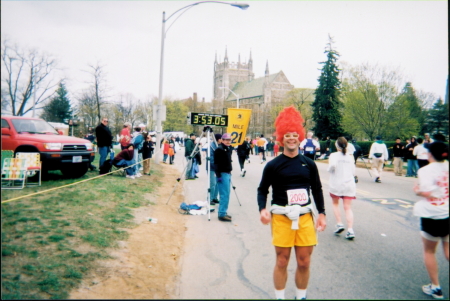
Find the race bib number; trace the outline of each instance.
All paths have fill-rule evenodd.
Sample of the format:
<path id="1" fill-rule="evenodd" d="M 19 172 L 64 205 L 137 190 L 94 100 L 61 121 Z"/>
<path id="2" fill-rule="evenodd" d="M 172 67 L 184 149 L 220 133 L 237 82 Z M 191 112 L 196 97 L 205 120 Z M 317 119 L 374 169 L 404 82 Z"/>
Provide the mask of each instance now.
<path id="1" fill-rule="evenodd" d="M 291 190 L 287 190 L 288 200 L 288 205 L 303 205 L 307 204 L 309 200 L 308 193 L 306 189 L 293 189 Z"/>
<path id="2" fill-rule="evenodd" d="M 315 150 L 314 149 L 313 147 L 305 147 L 305 151 L 311 152 Z"/>

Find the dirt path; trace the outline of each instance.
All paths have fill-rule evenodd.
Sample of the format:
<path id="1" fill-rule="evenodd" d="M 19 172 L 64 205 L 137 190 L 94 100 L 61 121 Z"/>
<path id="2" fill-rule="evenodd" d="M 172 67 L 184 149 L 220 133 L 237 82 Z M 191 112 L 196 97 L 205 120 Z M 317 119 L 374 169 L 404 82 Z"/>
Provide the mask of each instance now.
<path id="1" fill-rule="evenodd" d="M 182 254 L 185 234 L 185 225 L 187 216 L 179 214 L 177 209 L 183 200 L 183 192 L 182 183 L 178 185 L 168 205 L 166 203 L 176 183 L 176 179 L 179 175 L 179 171 L 173 166 L 162 164 L 164 176 L 161 180 L 163 184 L 154 195 L 144 196 L 156 204 L 134 210 L 135 221 L 140 225 L 129 231 L 130 236 L 127 241 L 120 242 L 120 248 L 110 252 L 115 259 L 101 261 L 101 268 L 82 283 L 81 287 L 70 294 L 70 299 L 175 299 L 178 295 L 178 289 L 177 285 L 181 269 L 180 259 Z M 146 217 L 154 217 L 159 220 L 156 224 L 147 221 Z M 135 180 L 151 180 L 152 176 L 145 176 Z"/>

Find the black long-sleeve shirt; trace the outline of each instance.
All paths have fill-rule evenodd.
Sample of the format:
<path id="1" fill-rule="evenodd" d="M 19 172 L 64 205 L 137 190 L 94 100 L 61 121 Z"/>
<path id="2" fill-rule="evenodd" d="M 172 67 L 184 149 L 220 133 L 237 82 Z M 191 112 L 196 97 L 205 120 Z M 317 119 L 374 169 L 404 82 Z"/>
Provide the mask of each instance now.
<path id="1" fill-rule="evenodd" d="M 111 147 L 112 145 L 112 140 L 113 138 L 110 130 L 109 127 L 106 126 L 101 123 L 96 127 L 95 131 L 96 133 L 97 143 L 98 147 L 104 147 L 106 146 Z"/>
<path id="2" fill-rule="evenodd" d="M 222 142 L 217 148 L 214 152 L 214 170 L 216 174 L 217 177 L 220 178 L 222 172 L 229 173 L 232 171 L 232 162 L 231 158 L 232 152 L 232 148 L 225 146 Z"/>
<path id="3" fill-rule="evenodd" d="M 293 158 L 281 154 L 271 161 L 265 166 L 260 184 L 258 188 L 258 201 L 259 211 L 266 208 L 267 198 L 269 187 L 272 186 L 272 194 L 273 200 L 270 204 L 284 206 L 288 205 L 287 190 L 296 189 L 307 189 L 309 198 L 307 205 L 311 203 L 311 191 L 313 196 L 316 207 L 319 213 L 325 213 L 324 201 L 321 183 L 318 170 L 314 161 L 302 155 L 298 155 Z"/>
<path id="4" fill-rule="evenodd" d="M 152 157 L 152 152 L 154 149 L 153 142 L 151 141 L 145 141 L 143 144 L 142 155 L 143 153 L 143 159 L 153 158 Z"/>
<path id="5" fill-rule="evenodd" d="M 404 157 L 405 153 L 405 148 L 403 144 L 401 143 L 395 143 L 393 146 L 393 157 Z"/>

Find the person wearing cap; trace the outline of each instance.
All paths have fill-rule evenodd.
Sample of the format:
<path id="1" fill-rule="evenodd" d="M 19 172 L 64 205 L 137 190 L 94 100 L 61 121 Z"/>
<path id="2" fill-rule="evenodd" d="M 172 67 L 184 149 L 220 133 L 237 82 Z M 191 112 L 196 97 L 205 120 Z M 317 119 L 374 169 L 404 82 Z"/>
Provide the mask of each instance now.
<path id="1" fill-rule="evenodd" d="M 418 145 L 414 147 L 413 154 L 414 155 L 416 156 L 419 169 L 428 164 L 428 151 L 426 147 L 425 149 L 425 140 L 420 137 L 417 139 Z"/>
<path id="2" fill-rule="evenodd" d="M 381 183 L 381 175 L 383 167 L 384 162 L 388 160 L 389 157 L 387 148 L 385 143 L 382 141 L 381 136 L 376 136 L 376 140 L 371 146 L 368 158 L 372 160 L 371 164 L 372 164 L 371 168 L 374 174 L 376 183 Z"/>
<path id="3" fill-rule="evenodd" d="M 437 141 L 430 144 L 424 144 L 428 151 L 428 156 L 429 164 L 419 169 L 418 174 L 418 182 L 414 185 L 413 190 L 417 196 L 421 197 L 419 201 L 415 203 L 413 210 L 414 215 L 420 217 L 420 224 L 424 255 L 424 261 L 431 283 L 422 287 L 424 293 L 431 296 L 436 299 L 443 299 L 444 297 L 439 283 L 438 272 L 438 266 L 436 258 L 436 251 L 438 243 L 441 241 L 443 246 L 444 255 L 449 261 L 449 183 L 448 145 L 443 142 Z"/>
<path id="4" fill-rule="evenodd" d="M 425 133 L 424 136 L 424 143 L 431 143 L 435 141 L 431 138 L 429 133 Z"/>
<path id="5" fill-rule="evenodd" d="M 122 150 L 124 150 L 129 144 L 131 140 L 131 132 L 130 134 L 131 123 L 127 122 L 125 122 L 123 126 L 123 128 L 120 133 L 119 140 L 121 147 Z"/>
<path id="6" fill-rule="evenodd" d="M 257 197 L 261 223 L 265 225 L 271 224 L 272 242 L 275 248 L 276 260 L 273 275 L 276 299 L 285 299 L 285 290 L 288 274 L 288 266 L 292 248 L 294 248 L 297 265 L 295 274 L 296 294 L 296 299 L 305 299 L 310 272 L 311 257 L 314 247 L 317 243 L 317 231 L 324 231 L 326 227 L 325 207 L 321 183 L 318 170 L 314 161 L 299 153 L 300 142 L 304 137 L 303 119 L 298 111 L 294 107 L 290 106 L 281 111 L 275 121 L 276 139 L 284 148 L 283 153 L 266 164 L 257 192 Z M 266 209 L 267 197 L 270 187 L 272 187 L 272 200 L 270 209 Z M 312 200 L 316 205 L 318 216 L 315 224 Z"/>
<path id="7" fill-rule="evenodd" d="M 228 133 L 224 133 L 221 138 L 222 142 L 217 148 L 214 152 L 214 166 L 215 172 L 217 179 L 217 185 L 219 192 L 220 200 L 218 214 L 218 220 L 226 222 L 232 222 L 232 217 L 227 213 L 229 202 L 231 180 L 232 162 L 231 157 L 232 153 L 231 140 L 231 135 Z"/>
<path id="8" fill-rule="evenodd" d="M 401 138 L 397 136 L 396 141 L 396 142 L 393 146 L 393 158 L 394 172 L 396 176 L 402 176 L 403 174 L 403 159 L 405 150 L 405 146 L 401 143 Z"/>
<path id="9" fill-rule="evenodd" d="M 146 127 L 146 125 L 142 123 L 140 123 L 139 126 L 141 129 L 141 133 L 146 133 L 145 129 Z"/>
<path id="10" fill-rule="evenodd" d="M 190 134 L 190 139 L 186 139 L 185 142 L 185 157 L 187 161 L 187 166 L 185 174 L 185 179 L 188 180 L 195 180 L 195 172 L 193 171 L 194 167 L 193 163 L 195 155 L 193 152 L 195 148 L 195 144 L 194 142 L 197 136 L 193 133 Z M 196 149 L 196 150 L 198 154 L 198 149 Z"/>
<path id="11" fill-rule="evenodd" d="M 210 155 L 209 157 L 211 172 L 209 172 L 210 186 L 210 205 L 214 205 L 219 203 L 218 197 L 219 195 L 219 190 L 217 184 L 217 180 L 215 172 L 214 161 L 214 153 L 217 148 L 222 142 L 221 137 L 222 139 L 222 134 L 218 133 L 217 133 L 213 136 L 215 141 L 210 141 Z M 206 164 L 206 169 L 208 172 L 208 164 Z"/>

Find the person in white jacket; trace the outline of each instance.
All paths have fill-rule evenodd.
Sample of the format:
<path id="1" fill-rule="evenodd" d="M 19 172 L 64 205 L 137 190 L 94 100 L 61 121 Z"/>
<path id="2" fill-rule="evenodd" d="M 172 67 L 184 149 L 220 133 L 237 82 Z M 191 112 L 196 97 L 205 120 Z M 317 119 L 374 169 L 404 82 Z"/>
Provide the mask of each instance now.
<path id="1" fill-rule="evenodd" d="M 335 145 L 336 145 L 337 152 L 332 153 L 329 158 L 328 172 L 330 173 L 329 186 L 329 190 L 333 203 L 333 211 L 337 222 L 336 229 L 334 232 L 337 235 L 344 231 L 345 229 L 341 219 L 339 204 L 339 199 L 342 199 L 347 223 L 347 232 L 345 238 L 350 240 L 354 238 L 355 234 L 353 228 L 353 212 L 351 207 L 352 201 L 356 197 L 355 170 L 354 158 L 347 154 L 348 148 L 348 141 L 343 137 L 339 137 L 336 141 Z"/>
<path id="2" fill-rule="evenodd" d="M 368 158 L 371 159 L 371 168 L 374 174 L 376 183 L 381 183 L 381 175 L 383 167 L 384 162 L 388 160 L 389 157 L 387 148 L 385 144 L 381 139 L 381 136 L 377 136 L 375 141 L 371 146 Z"/>

